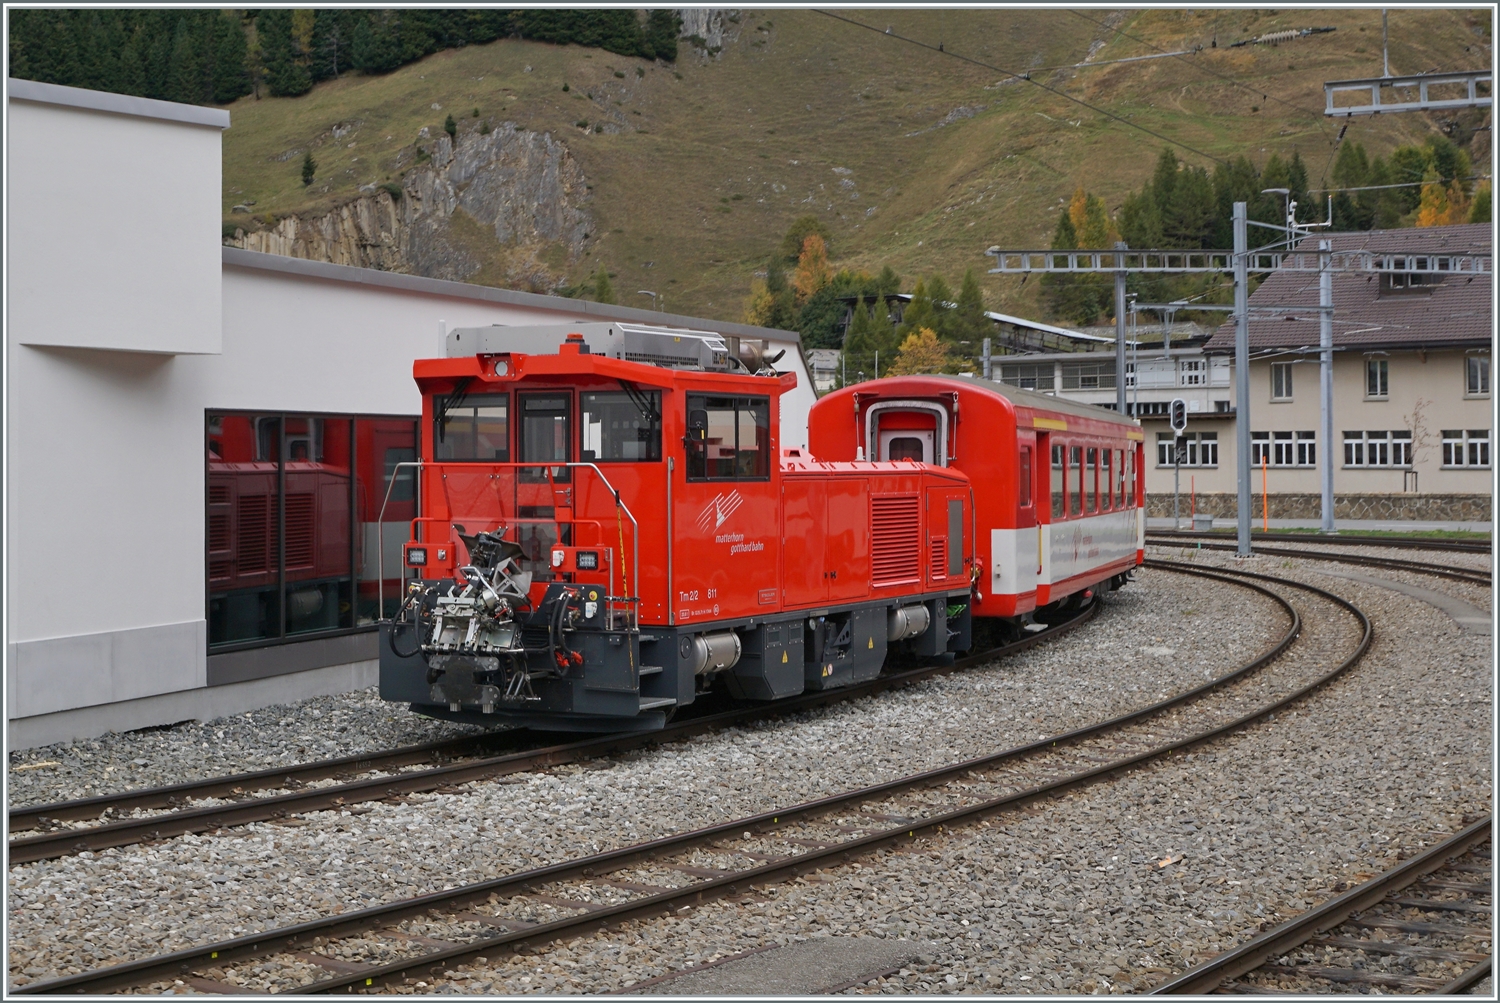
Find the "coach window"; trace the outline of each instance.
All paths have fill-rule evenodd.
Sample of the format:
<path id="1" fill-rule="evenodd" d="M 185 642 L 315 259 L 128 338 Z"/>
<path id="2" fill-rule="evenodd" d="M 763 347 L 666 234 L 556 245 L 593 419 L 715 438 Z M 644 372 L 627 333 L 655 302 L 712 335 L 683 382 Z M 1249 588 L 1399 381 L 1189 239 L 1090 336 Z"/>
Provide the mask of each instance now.
<path id="1" fill-rule="evenodd" d="M 1101 453 L 1101 464 L 1099 478 L 1100 510 L 1104 511 L 1113 508 L 1113 450 L 1103 449 Z"/>
<path id="2" fill-rule="evenodd" d="M 1072 484 L 1070 495 L 1069 513 L 1074 516 L 1082 513 L 1083 468 L 1082 462 L 1083 452 L 1082 447 L 1070 446 L 1069 451 L 1068 469 L 1071 476 Z"/>
<path id="3" fill-rule="evenodd" d="M 1018 491 L 1018 508 L 1029 508 L 1032 504 L 1032 450 L 1030 446 L 1023 446 L 1020 451 L 1019 464 Z"/>
<path id="4" fill-rule="evenodd" d="M 1085 513 L 1091 513 L 1096 511 L 1096 486 L 1098 471 L 1098 449 L 1091 447 L 1085 450 L 1085 465 L 1083 471 L 1083 508 Z"/>
<path id="5" fill-rule="evenodd" d="M 1136 508 L 1136 450 L 1132 448 L 1126 451 L 1125 479 L 1126 485 L 1126 504 L 1128 508 Z"/>
<path id="6" fill-rule="evenodd" d="M 1057 519 L 1063 517 L 1065 510 L 1065 489 L 1064 446 L 1054 444 L 1051 448 L 1051 512 L 1052 518 Z"/>
<path id="7" fill-rule="evenodd" d="M 691 481 L 718 480 L 768 480 L 770 471 L 770 442 L 769 397 L 721 397 L 692 395 L 687 398 L 687 479 Z"/>
<path id="8" fill-rule="evenodd" d="M 659 461 L 661 457 L 661 393 L 657 391 L 640 391 L 633 388 L 623 392 L 585 393 L 580 395 L 582 447 L 581 460 L 601 462 Z"/>
<path id="9" fill-rule="evenodd" d="M 441 461 L 475 461 L 506 462 L 509 458 L 508 394 L 465 395 L 460 392 L 444 397 L 437 397 L 434 402 L 434 459 Z"/>
<path id="10" fill-rule="evenodd" d="M 551 462 L 566 463 L 571 461 L 571 440 L 570 431 L 571 405 L 570 394 L 557 394 L 519 395 L 518 408 L 520 413 L 519 462 L 537 464 Z M 547 480 L 549 471 L 554 480 L 569 480 L 569 472 L 566 466 L 540 467 L 521 468 L 519 476 L 522 481 L 541 482 Z"/>
<path id="11" fill-rule="evenodd" d="M 1115 450 L 1115 461 L 1116 475 L 1114 488 L 1115 504 L 1116 508 L 1121 508 L 1125 506 L 1125 450 Z"/>

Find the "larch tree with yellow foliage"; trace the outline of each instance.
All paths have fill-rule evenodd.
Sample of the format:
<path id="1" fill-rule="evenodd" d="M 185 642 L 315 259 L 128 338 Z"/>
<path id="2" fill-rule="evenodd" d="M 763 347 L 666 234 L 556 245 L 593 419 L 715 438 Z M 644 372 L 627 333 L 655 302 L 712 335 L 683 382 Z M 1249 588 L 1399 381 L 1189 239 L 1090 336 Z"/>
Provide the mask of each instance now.
<path id="1" fill-rule="evenodd" d="M 1469 216 L 1469 208 L 1460 183 L 1456 181 L 1449 185 L 1444 185 L 1436 170 L 1430 169 L 1425 173 L 1416 220 L 1416 227 L 1429 227 L 1466 222 Z"/>
<path id="2" fill-rule="evenodd" d="M 949 364 L 948 348 L 939 338 L 933 329 L 925 327 L 908 335 L 901 344 L 895 363 L 888 372 L 888 375 L 905 375 L 943 373 Z"/>
<path id="3" fill-rule="evenodd" d="M 828 284 L 832 277 L 828 262 L 826 245 L 822 237 L 815 233 L 808 235 L 804 238 L 792 284 L 799 306 Z"/>
<path id="4" fill-rule="evenodd" d="M 1118 233 L 1108 215 L 1104 202 L 1100 197 L 1089 194 L 1081 186 L 1075 191 L 1068 208 L 1068 215 L 1076 234 L 1079 248 L 1088 249 L 1099 249 L 1110 248 L 1119 239 Z"/>

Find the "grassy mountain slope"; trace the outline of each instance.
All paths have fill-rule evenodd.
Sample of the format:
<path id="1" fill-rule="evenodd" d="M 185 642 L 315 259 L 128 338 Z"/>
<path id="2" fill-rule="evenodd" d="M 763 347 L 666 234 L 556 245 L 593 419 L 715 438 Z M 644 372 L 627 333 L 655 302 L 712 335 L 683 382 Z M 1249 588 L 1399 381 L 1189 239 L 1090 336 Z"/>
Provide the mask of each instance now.
<path id="1" fill-rule="evenodd" d="M 1034 85 L 808 11 L 745 11 L 721 54 L 710 58 L 685 42 L 676 68 L 591 50 L 508 40 L 435 55 L 383 77 L 346 76 L 297 99 L 245 98 L 231 107 L 233 126 L 224 136 L 225 221 L 245 221 L 231 206 L 252 198 L 256 215 L 318 212 L 355 196 L 359 185 L 397 180 L 414 159 L 423 126 L 436 136 L 449 112 L 464 131 L 504 120 L 551 132 L 568 144 L 590 181 L 595 232 L 583 257 L 551 262 L 575 282 L 605 263 L 622 301 L 648 305 L 636 289 L 655 289 L 673 311 L 738 320 L 750 280 L 793 218 L 814 212 L 833 229 L 833 265 L 874 270 L 889 262 L 912 284 L 918 275 L 986 267 L 986 246 L 1046 246 L 1063 203 L 1079 185 L 1103 196 L 1111 211 L 1148 177 L 1163 142 Z M 1034 79 L 1215 157 L 1303 154 L 1315 186 L 1325 174 L 1342 121 L 1324 119 L 1322 82 L 1380 73 L 1379 10 L 1082 12 L 1107 28 L 1063 10 L 845 11 L 846 16 L 1014 71 L 1148 55 L 1156 50 L 1116 34 L 1115 28 L 1167 50 L 1206 47 L 1195 56 L 1031 72 Z M 1488 67 L 1489 12 L 1428 8 L 1391 12 L 1391 66 L 1397 72 Z M 1424 136 L 1437 126 L 1436 115 L 1389 115 L 1349 121 L 1346 140 L 1362 142 L 1373 156 Z M 990 276 L 983 280 L 990 307 L 1032 313 L 1036 286 Z M 1333 24 L 1339 30 L 1273 46 L 1226 47 L 1230 42 L 1270 31 Z M 318 181 L 304 189 L 300 180 L 301 152 L 310 148 L 318 162 Z M 489 238 L 477 226 L 463 238 L 472 246 Z M 1189 163 L 1212 163 L 1179 148 Z"/>

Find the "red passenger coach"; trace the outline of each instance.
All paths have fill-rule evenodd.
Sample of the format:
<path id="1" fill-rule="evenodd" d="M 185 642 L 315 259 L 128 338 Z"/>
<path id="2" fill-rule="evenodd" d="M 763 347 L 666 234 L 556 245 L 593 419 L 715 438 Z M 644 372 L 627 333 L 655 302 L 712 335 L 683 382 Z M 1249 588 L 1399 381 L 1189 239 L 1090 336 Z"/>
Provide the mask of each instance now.
<path id="1" fill-rule="evenodd" d="M 973 484 L 977 530 L 975 561 L 982 585 L 974 600 L 975 616 L 1029 619 L 1034 611 L 1100 586 L 1118 587 L 1144 557 L 1143 435 L 1137 423 L 1104 409 L 979 379 L 939 376 L 909 376 L 868 381 L 826 395 L 810 410 L 809 451 L 826 459 L 915 460 L 966 473 Z"/>
<path id="2" fill-rule="evenodd" d="M 593 324 L 552 330 L 553 355 L 506 351 L 507 346 L 536 344 L 539 329 L 467 329 L 449 336 L 449 358 L 417 361 L 413 370 L 423 396 L 419 502 L 404 560 L 418 577 L 406 585 L 401 613 L 382 627 L 381 693 L 433 717 L 573 730 L 652 729 L 718 681 L 736 698 L 766 701 L 876 677 L 892 649 L 930 658 L 968 649 L 971 643 L 974 515 L 969 479 L 959 470 L 914 462 L 822 461 L 778 443 L 780 395 L 795 385 L 796 375 L 748 371 L 714 335 Z"/>

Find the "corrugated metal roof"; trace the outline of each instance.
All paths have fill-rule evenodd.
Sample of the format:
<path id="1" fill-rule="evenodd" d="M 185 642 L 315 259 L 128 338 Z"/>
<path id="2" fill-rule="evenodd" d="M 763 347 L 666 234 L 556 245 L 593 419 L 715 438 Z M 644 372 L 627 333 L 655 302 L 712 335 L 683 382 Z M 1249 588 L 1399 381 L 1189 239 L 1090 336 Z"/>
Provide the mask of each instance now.
<path id="1" fill-rule="evenodd" d="M 1430 348 L 1451 345 L 1488 344 L 1493 334 L 1493 276 L 1447 275 L 1441 282 L 1418 291 L 1380 294 L 1381 279 L 1375 274 L 1335 273 L 1333 280 L 1334 323 L 1333 338 L 1335 347 L 1363 349 Z M 1399 254 L 1492 252 L 1493 228 L 1490 224 L 1463 224 L 1450 226 L 1332 233 L 1328 235 L 1334 251 L 1360 249 Z M 1316 347 L 1320 337 L 1317 311 L 1271 318 L 1251 316 L 1248 342 L 1252 351 Z M 1317 306 L 1319 294 L 1316 273 L 1275 272 L 1250 297 L 1250 306 Z M 1234 350 L 1234 326 L 1232 320 L 1220 326 L 1204 347 L 1209 353 Z M 1317 250 L 1317 236 L 1301 242 L 1299 250 Z"/>
<path id="2" fill-rule="evenodd" d="M 1054 411 L 1132 427 L 1139 427 L 1139 422 L 1134 419 L 1121 416 L 1114 410 L 1062 397 L 1029 390 L 981 378 L 939 374 L 933 374 L 930 378 L 948 380 L 990 391 L 1010 401 L 1013 405 Z"/>

